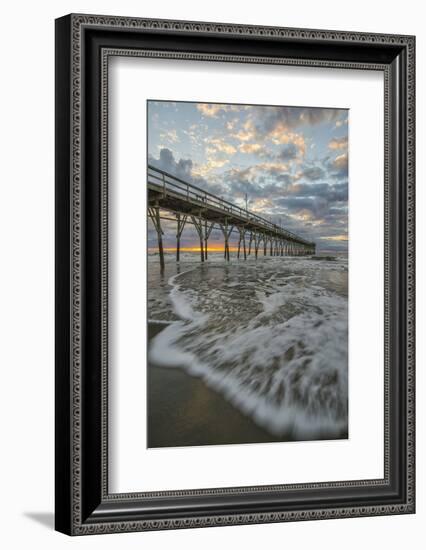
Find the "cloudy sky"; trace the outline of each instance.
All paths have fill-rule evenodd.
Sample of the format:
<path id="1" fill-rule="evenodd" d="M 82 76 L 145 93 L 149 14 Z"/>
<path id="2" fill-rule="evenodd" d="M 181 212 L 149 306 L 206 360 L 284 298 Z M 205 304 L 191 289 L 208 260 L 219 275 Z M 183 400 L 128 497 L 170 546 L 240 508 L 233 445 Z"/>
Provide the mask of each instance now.
<path id="1" fill-rule="evenodd" d="M 158 101 L 148 101 L 148 162 L 225 199 L 244 207 L 247 193 L 249 209 L 298 234 L 316 242 L 318 252 L 346 252 L 348 235 L 348 110 L 335 109 L 277 106 L 257 106 Z M 189 226 L 183 231 L 182 246 L 189 249 L 198 246 L 198 238 L 193 228 Z M 164 222 L 165 246 L 171 249 L 175 247 L 175 223 Z M 223 246 L 223 237 L 219 231 L 214 231 L 208 248 Z M 156 235 L 150 223 L 148 247 L 156 249 Z"/>

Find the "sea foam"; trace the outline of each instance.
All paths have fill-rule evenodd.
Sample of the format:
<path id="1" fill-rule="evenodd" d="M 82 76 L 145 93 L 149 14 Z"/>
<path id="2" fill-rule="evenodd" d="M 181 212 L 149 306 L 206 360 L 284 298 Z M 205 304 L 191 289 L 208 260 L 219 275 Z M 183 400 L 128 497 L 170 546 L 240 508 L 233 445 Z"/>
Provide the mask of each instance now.
<path id="1" fill-rule="evenodd" d="M 198 376 L 241 411 L 272 434 L 293 439 L 305 439 L 342 437 L 347 433 L 348 415 L 348 378 L 347 269 L 345 261 L 316 263 L 300 258 L 281 258 L 263 262 L 198 265 L 169 278 L 169 299 L 176 319 L 151 340 L 149 356 L 151 362 L 158 365 L 183 368 L 191 375 Z"/>

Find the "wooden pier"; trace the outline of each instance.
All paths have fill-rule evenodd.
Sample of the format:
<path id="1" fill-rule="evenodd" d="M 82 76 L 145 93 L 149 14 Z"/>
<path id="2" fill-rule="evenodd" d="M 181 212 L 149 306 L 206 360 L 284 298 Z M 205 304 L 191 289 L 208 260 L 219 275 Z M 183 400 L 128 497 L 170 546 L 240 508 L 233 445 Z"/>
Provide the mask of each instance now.
<path id="1" fill-rule="evenodd" d="M 180 244 L 183 231 L 187 224 L 193 225 L 197 232 L 200 244 L 200 259 L 203 263 L 208 257 L 208 240 L 214 228 L 221 230 L 224 238 L 224 259 L 230 260 L 229 240 L 232 232 L 238 232 L 238 258 L 243 257 L 245 261 L 252 252 L 257 260 L 259 254 L 275 256 L 315 255 L 315 243 L 307 240 L 252 212 L 214 195 L 168 173 L 149 165 L 147 175 L 148 197 L 148 213 L 157 233 L 160 264 L 164 270 L 163 230 L 161 224 L 162 219 L 176 221 L 176 261 L 180 261 Z"/>

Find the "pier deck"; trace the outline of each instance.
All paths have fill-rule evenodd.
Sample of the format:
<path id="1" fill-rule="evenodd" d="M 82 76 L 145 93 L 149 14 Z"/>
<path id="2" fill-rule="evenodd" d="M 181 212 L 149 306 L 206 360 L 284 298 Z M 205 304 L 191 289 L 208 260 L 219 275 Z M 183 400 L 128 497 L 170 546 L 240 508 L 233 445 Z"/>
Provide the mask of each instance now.
<path id="1" fill-rule="evenodd" d="M 164 259 L 162 238 L 163 232 L 161 227 L 162 211 L 166 211 L 175 216 L 177 225 L 176 236 L 177 241 L 176 252 L 176 258 L 179 262 L 181 236 L 186 223 L 192 223 L 195 227 L 199 236 L 201 261 L 207 258 L 208 240 L 213 228 L 220 228 L 224 236 L 224 256 L 229 261 L 229 237 L 233 231 L 237 231 L 239 236 L 238 258 L 242 249 L 246 260 L 247 255 L 246 236 L 249 240 L 248 255 L 253 247 L 254 253 L 257 259 L 260 244 L 263 243 L 264 256 L 269 251 L 271 255 L 308 255 L 315 254 L 315 243 L 287 230 L 255 213 L 236 205 L 153 166 L 149 165 L 147 175 L 148 199 L 148 213 L 157 232 L 161 267 L 164 267 Z"/>

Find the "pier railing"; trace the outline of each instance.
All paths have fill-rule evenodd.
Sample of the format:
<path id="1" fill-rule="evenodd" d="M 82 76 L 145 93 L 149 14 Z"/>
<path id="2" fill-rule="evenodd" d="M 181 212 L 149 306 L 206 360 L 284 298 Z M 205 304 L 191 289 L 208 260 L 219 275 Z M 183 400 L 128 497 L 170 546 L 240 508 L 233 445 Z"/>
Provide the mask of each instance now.
<path id="1" fill-rule="evenodd" d="M 276 233 L 279 237 L 310 246 L 314 245 L 314 243 L 295 234 L 251 211 L 245 209 L 224 199 L 204 190 L 197 186 L 181 179 L 167 172 L 148 164 L 148 184 L 157 188 L 164 196 L 169 195 L 178 195 L 184 200 L 191 202 L 195 202 L 215 209 L 226 215 L 237 217 L 244 223 L 250 223 L 270 233 Z"/>

